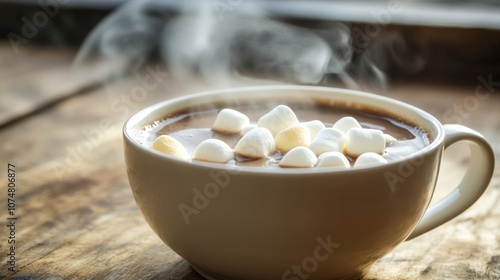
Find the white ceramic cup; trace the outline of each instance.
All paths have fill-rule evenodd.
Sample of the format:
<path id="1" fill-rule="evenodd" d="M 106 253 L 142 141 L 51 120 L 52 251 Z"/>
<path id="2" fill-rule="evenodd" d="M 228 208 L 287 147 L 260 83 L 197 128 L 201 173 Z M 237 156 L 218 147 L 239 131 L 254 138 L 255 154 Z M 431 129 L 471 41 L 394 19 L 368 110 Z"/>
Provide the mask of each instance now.
<path id="1" fill-rule="evenodd" d="M 486 189 L 492 176 L 494 165 L 494 156 L 491 147 L 479 133 L 460 125 L 442 125 L 431 115 L 415 107 L 389 98 L 352 90 L 305 86 L 262 86 L 211 91 L 165 101 L 143 110 L 133 116 L 125 123 L 123 131 L 127 171 L 134 197 L 146 220 L 157 235 L 174 251 L 184 258 L 202 275 L 208 279 L 344 279 L 361 277 L 371 265 L 404 241 L 425 233 L 458 215 L 474 203 Z M 264 104 L 274 99 L 309 102 L 329 102 L 359 109 L 366 107 L 400 117 L 426 130 L 432 142 L 419 151 L 400 160 L 379 166 L 338 171 L 318 168 L 310 169 L 273 169 L 245 167 L 229 168 L 223 164 L 178 161 L 142 145 L 137 139 L 144 127 L 171 114 L 199 106 L 244 101 Z M 467 142 L 470 148 L 470 164 L 462 181 L 449 195 L 432 207 L 428 208 L 436 183 L 443 150 L 457 141 Z"/>

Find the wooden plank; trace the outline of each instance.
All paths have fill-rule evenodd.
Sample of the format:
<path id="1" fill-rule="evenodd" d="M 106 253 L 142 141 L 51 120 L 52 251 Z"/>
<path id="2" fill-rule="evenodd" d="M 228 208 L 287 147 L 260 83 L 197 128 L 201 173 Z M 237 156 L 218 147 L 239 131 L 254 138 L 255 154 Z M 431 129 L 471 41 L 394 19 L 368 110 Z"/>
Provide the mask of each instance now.
<path id="1" fill-rule="evenodd" d="M 127 103 L 123 101 L 147 74 L 145 70 L 131 78 L 68 100 L 13 125 L 0 129 L 0 153 L 5 161 L 12 161 L 18 168 L 18 195 L 20 220 L 18 224 L 18 272 L 12 275 L 2 268 L 0 278 L 8 276 L 44 279 L 202 279 L 186 262 L 161 242 L 147 225 L 136 206 L 127 181 L 122 153 L 120 126 L 130 114 L 159 101 L 187 93 L 166 77 L 142 100 Z M 500 229 L 497 222 L 500 217 L 500 171 L 497 167 L 493 183 L 480 201 L 457 219 L 427 234 L 403 244 L 376 264 L 367 275 L 366 279 L 472 279 L 494 279 L 500 275 Z M 391 89 L 387 95 L 419 106 L 444 120 L 443 112 L 475 93 L 475 89 L 401 85 Z M 500 105 L 500 95 L 492 95 L 462 121 L 494 140 L 499 139 L 500 119 L 490 117 Z M 445 183 L 440 195 L 453 186 L 465 164 L 463 158 L 467 155 L 451 151 L 446 154 L 443 165 L 444 176 L 440 180 Z M 1 264 L 7 261 L 2 244 Z M 0 181 L 5 182 L 5 172 L 0 172 Z M 5 221 L 6 215 L 2 209 L 0 219 Z M 0 193 L 6 193 L 5 186 L 1 184 Z M 108 124 L 104 130 L 100 128 L 103 122 Z M 94 138 L 86 136 L 92 134 L 90 130 L 96 133 Z M 498 156 L 500 146 L 494 148 Z M 117 103 L 123 110 L 116 110 Z"/>
<path id="2" fill-rule="evenodd" d="M 9 43 L 4 42 L 0 44 L 0 93 L 0 127 L 8 124 L 73 95 L 83 93 L 111 77 L 119 71 L 122 61 L 108 61 L 104 63 L 98 63 L 94 61 L 90 61 L 77 67 L 72 68 L 72 62 L 76 52 L 76 49 L 62 48 L 55 52 L 53 47 L 27 46 L 18 53 L 14 52 Z"/>

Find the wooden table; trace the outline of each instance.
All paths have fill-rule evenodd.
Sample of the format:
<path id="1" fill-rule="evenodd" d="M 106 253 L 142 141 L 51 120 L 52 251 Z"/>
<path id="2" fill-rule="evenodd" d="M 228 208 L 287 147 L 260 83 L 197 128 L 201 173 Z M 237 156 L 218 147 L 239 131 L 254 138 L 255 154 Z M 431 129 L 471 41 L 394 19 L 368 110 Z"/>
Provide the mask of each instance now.
<path id="1" fill-rule="evenodd" d="M 186 262 L 160 241 L 143 219 L 135 203 L 127 180 L 122 152 L 121 127 L 125 119 L 133 113 L 158 101 L 200 90 L 180 87 L 167 75 L 160 72 L 157 86 L 139 98 L 132 96 L 132 88 L 141 85 L 142 78 L 161 64 L 154 64 L 124 78 L 112 80 L 113 68 L 84 66 L 68 71 L 75 51 L 45 47 L 25 46 L 19 54 L 15 55 L 7 42 L 0 45 L 0 151 L 2 167 L 0 173 L 0 218 L 2 222 L 0 243 L 1 253 L 0 278 L 27 279 L 202 279 Z M 431 232 L 403 244 L 376 264 L 365 279 L 500 279 L 500 170 L 497 166 L 489 188 L 477 203 L 459 217 Z M 475 100 L 476 87 L 457 87 L 401 83 L 391 86 L 384 94 L 418 106 L 431 113 L 444 122 L 451 120 L 458 121 L 484 134 L 494 147 L 497 158 L 500 154 L 500 86 L 494 87 L 486 99 Z M 467 153 L 460 144 L 446 151 L 435 199 L 442 197 L 459 181 L 467 163 Z M 9 216 L 6 203 L 8 198 L 7 180 L 8 164 L 12 164 L 16 175 L 14 216 Z M 15 233 L 15 272 L 9 272 L 10 246 L 8 242 L 10 234 Z M 11 233 L 7 225 L 15 220 L 15 230 Z M 467 110 L 446 113 L 463 105 Z M 476 73 L 487 79 L 491 73 Z M 494 81 L 500 78 L 492 75 Z"/>

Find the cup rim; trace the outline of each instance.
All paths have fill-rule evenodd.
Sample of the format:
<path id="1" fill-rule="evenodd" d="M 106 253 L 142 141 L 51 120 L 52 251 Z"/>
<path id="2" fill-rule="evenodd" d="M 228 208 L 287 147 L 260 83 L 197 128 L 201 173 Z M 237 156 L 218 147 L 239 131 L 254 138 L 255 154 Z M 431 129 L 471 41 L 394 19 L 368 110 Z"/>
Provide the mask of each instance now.
<path id="1" fill-rule="evenodd" d="M 436 118 L 426 111 L 404 102 L 391 98 L 358 90 L 329 87 L 296 85 L 266 85 L 262 86 L 252 86 L 210 90 L 186 95 L 169 99 L 152 105 L 141 110 L 130 116 L 125 122 L 122 129 L 122 133 L 125 141 L 136 148 L 148 155 L 154 157 L 158 160 L 186 166 L 186 168 L 194 166 L 214 170 L 226 171 L 230 170 L 242 173 L 278 175 L 338 173 L 348 173 L 371 170 L 385 169 L 419 157 L 438 149 L 443 142 L 445 134 L 443 126 Z M 295 90 L 325 92 L 344 94 L 352 94 L 362 98 L 375 99 L 382 102 L 393 104 L 401 108 L 412 111 L 420 117 L 430 123 L 436 131 L 431 143 L 418 151 L 404 157 L 382 165 L 370 166 L 366 166 L 344 169 L 320 168 L 266 168 L 258 167 L 238 166 L 200 161 L 183 161 L 172 158 L 145 146 L 137 141 L 132 134 L 131 131 L 134 126 L 155 112 L 171 104 L 186 102 L 190 100 L 222 95 L 229 93 L 240 92 L 257 91 L 260 90 Z M 168 111 L 162 114 L 167 115 Z"/>

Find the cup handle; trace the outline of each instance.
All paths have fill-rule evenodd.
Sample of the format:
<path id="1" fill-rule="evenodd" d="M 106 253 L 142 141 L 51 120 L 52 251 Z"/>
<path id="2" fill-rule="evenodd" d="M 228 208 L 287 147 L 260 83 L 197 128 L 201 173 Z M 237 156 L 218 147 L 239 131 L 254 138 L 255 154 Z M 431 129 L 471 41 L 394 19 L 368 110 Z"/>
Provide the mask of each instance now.
<path id="1" fill-rule="evenodd" d="M 465 141 L 469 144 L 470 152 L 470 161 L 469 166 L 463 179 L 455 189 L 435 205 L 427 209 L 423 217 L 406 240 L 412 239 L 428 231 L 433 229 L 459 215 L 477 201 L 486 189 L 492 177 L 494 169 L 494 154 L 491 147 L 480 133 L 464 126 L 452 124 L 454 125 L 444 125 L 445 132 L 444 149 L 459 141 Z"/>

